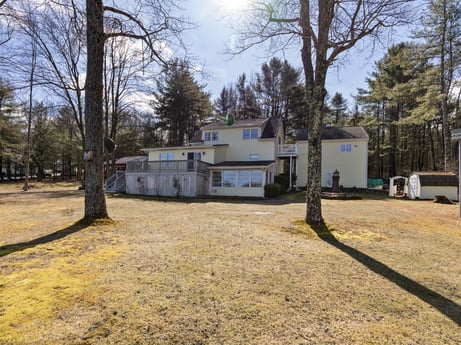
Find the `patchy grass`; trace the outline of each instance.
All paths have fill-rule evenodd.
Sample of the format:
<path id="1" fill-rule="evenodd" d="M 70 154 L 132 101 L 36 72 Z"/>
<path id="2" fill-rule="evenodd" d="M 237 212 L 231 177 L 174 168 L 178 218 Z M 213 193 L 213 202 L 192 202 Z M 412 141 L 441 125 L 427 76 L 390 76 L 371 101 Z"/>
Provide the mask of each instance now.
<path id="1" fill-rule="evenodd" d="M 457 265 L 461 252 L 461 224 L 456 206 L 380 198 L 346 201 L 324 200 L 322 205 L 327 227 L 313 229 L 304 224 L 305 205 L 301 203 L 272 204 L 261 201 L 242 202 L 153 200 L 148 198 L 107 197 L 109 215 L 115 221 L 91 226 L 75 225 L 83 213 L 83 193 L 74 185 L 36 186 L 28 193 L 0 185 L 0 343 L 11 344 L 356 344 L 455 344 L 460 342 L 461 306 L 461 266 Z"/>

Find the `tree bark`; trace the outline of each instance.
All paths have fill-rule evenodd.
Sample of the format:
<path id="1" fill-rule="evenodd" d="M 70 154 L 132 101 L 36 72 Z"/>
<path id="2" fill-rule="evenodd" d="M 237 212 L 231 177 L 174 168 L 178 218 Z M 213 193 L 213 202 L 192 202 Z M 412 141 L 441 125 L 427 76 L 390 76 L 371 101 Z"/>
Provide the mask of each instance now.
<path id="1" fill-rule="evenodd" d="M 327 73 L 329 64 L 327 56 L 328 46 L 328 33 L 333 15 L 334 1 L 319 1 L 319 10 L 318 15 L 319 23 L 319 27 L 326 30 L 319 30 L 317 42 L 315 49 L 315 70 L 312 58 L 312 36 L 310 18 L 310 10 L 309 1 L 305 0 L 301 0 L 301 9 L 300 24 L 303 30 L 303 37 L 302 58 L 306 82 L 306 99 L 308 106 L 308 154 L 306 204 L 306 210 L 305 223 L 312 225 L 319 225 L 324 223 L 321 207 L 321 138 L 323 130 L 324 106 L 327 93 L 325 86 Z"/>
<path id="2" fill-rule="evenodd" d="M 109 218 L 106 205 L 104 186 L 104 161 L 103 140 L 104 134 L 103 117 L 103 74 L 104 44 L 103 5 L 102 0 L 86 0 L 87 32 L 87 48 L 88 52 L 87 65 L 87 72 L 85 88 L 85 136 L 84 149 L 86 153 L 85 166 L 85 211 L 84 220 L 89 222 L 99 219 Z"/>

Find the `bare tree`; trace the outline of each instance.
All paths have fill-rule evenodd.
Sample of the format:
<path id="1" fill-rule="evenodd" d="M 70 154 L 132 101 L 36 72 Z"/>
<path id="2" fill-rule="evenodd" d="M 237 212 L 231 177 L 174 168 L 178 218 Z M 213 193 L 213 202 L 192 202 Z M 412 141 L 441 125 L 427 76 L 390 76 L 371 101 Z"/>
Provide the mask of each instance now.
<path id="1" fill-rule="evenodd" d="M 31 158 L 32 136 L 33 107 L 33 101 L 34 79 L 37 60 L 36 46 L 34 40 L 32 40 L 31 49 L 30 77 L 29 84 L 29 101 L 28 108 L 25 112 L 27 130 L 26 135 L 26 143 L 24 163 L 25 167 L 25 180 L 23 188 L 24 191 L 29 191 L 30 160 Z"/>
<path id="2" fill-rule="evenodd" d="M 142 40 L 148 48 L 150 61 L 166 64 L 166 59 L 164 52 L 168 44 L 171 50 L 174 39 L 178 38 L 182 30 L 182 19 L 171 16 L 175 5 L 173 1 L 168 2 L 159 0 L 137 1 L 138 7 L 134 13 L 115 7 L 104 5 L 102 0 L 86 0 L 87 42 L 87 77 L 85 87 L 85 140 L 84 144 L 85 156 L 85 213 L 84 220 L 90 222 L 99 219 L 109 218 L 105 201 L 104 188 L 104 173 L 103 164 L 104 160 L 103 137 L 104 130 L 103 89 L 104 55 L 104 44 L 107 39 L 113 37 L 126 37 Z M 106 14 L 106 21 L 115 23 L 110 28 L 118 27 L 118 30 L 112 30 L 106 33 L 104 29 L 104 14 Z M 143 17 L 142 13 L 149 13 L 149 22 Z"/>
<path id="3" fill-rule="evenodd" d="M 16 44 L 28 37 L 32 39 L 36 48 L 37 61 L 34 86 L 44 89 L 58 99 L 62 100 L 63 104 L 71 109 L 80 132 L 80 138 L 84 138 L 83 116 L 84 112 L 84 90 L 83 86 L 84 76 L 85 38 L 83 10 L 78 7 L 77 1 L 71 0 L 62 1 L 60 4 L 54 3 L 50 5 L 41 1 L 27 1 L 23 0 L 15 2 L 10 7 L 10 17 L 14 20 L 17 30 L 17 36 L 12 45 L 17 54 L 10 59 L 16 79 L 29 75 L 28 64 L 23 59 L 31 54 L 28 46 Z M 17 85 L 27 84 L 20 80 L 16 80 Z"/>
<path id="4" fill-rule="evenodd" d="M 105 123 L 105 135 L 117 143 L 119 128 L 126 122 L 126 118 L 132 114 L 130 110 L 132 103 L 129 96 L 134 89 L 133 83 L 136 79 L 136 75 L 140 70 L 142 61 L 136 53 L 137 48 L 129 38 L 123 37 L 113 37 L 106 42 L 105 48 L 104 71 L 104 101 Z M 116 152 L 106 153 L 106 164 L 108 175 L 109 176 L 115 172 L 115 158 Z"/>
<path id="5" fill-rule="evenodd" d="M 2 10 L 0 13 L 0 45 L 1 45 L 7 42 L 11 39 L 12 33 L 12 28 L 10 24 L 9 8 L 5 10 L 7 11 Z M 3 9 L 7 7 L 6 5 L 5 7 L 7 1 L 6 0 L 2 0 L 1 2 L 0 0 L 0 9 Z"/>
<path id="6" fill-rule="evenodd" d="M 294 44 L 301 47 L 301 57 L 304 69 L 307 106 L 308 140 L 308 164 L 307 168 L 308 178 L 306 197 L 307 209 L 305 219 L 306 223 L 313 225 L 324 223 L 321 210 L 321 138 L 325 113 L 326 79 L 329 69 L 341 55 L 349 50 L 366 37 L 377 39 L 384 29 L 406 23 L 406 17 L 410 12 L 408 6 L 411 0 L 327 0 L 271 1 L 257 1 L 254 9 L 250 14 L 245 23 L 238 52 L 242 52 L 257 44 L 269 43 L 272 50 L 286 49 Z"/>

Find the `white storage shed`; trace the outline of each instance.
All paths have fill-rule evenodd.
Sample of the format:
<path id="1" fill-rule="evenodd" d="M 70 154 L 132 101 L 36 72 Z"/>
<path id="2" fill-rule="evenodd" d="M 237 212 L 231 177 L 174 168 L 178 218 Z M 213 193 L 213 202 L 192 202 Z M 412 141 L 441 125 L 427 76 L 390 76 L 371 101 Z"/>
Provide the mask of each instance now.
<path id="1" fill-rule="evenodd" d="M 451 200 L 458 200 L 458 178 L 454 173 L 448 172 L 414 172 L 410 174 L 408 181 L 408 195 L 409 199 L 433 199 L 437 195 L 445 196 Z"/>

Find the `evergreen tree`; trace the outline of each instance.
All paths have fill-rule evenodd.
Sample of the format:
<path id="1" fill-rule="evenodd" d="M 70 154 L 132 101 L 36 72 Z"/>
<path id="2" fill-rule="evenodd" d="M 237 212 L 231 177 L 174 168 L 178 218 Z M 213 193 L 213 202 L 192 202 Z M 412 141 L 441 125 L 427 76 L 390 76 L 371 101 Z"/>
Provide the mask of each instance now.
<path id="1" fill-rule="evenodd" d="M 203 122 L 211 112 L 211 105 L 208 93 L 203 91 L 204 87 L 198 84 L 194 78 L 187 64 L 183 61 L 177 61 L 172 67 L 163 71 L 164 75 L 162 79 L 158 82 L 158 89 L 155 94 L 157 99 L 155 109 L 159 117 L 158 127 L 164 130 L 167 136 L 168 145 L 179 146 L 189 143 L 192 138 Z"/>
<path id="2" fill-rule="evenodd" d="M 259 118 L 261 115 L 261 110 L 259 104 L 258 104 L 256 95 L 253 88 L 247 81 L 247 77 L 245 73 L 240 75 L 236 84 L 237 98 L 237 104 L 236 119 L 242 119 Z"/>
<path id="3" fill-rule="evenodd" d="M 0 79 L 0 181 L 4 178 L 11 179 L 12 175 L 11 168 L 14 163 L 15 170 L 21 160 L 21 148 L 24 138 L 22 131 L 22 124 L 14 114 L 17 108 L 12 87 L 4 80 Z M 6 172 L 6 176 L 3 176 L 4 169 Z"/>
<path id="4" fill-rule="evenodd" d="M 282 119 L 284 126 L 285 134 L 293 135 L 297 128 L 306 128 L 306 124 L 296 127 L 293 124 L 302 123 L 306 113 L 306 109 L 303 105 L 304 99 L 304 89 L 300 79 L 301 72 L 289 64 L 286 60 L 282 62 L 279 58 L 274 57 L 268 63 L 264 63 L 261 68 L 261 73 L 256 73 L 256 81 L 254 87 L 260 105 L 262 117 L 276 117 Z"/>
<path id="5" fill-rule="evenodd" d="M 372 77 L 368 80 L 369 92 L 363 92 L 358 98 L 362 103 L 367 105 L 365 118 L 362 123 L 366 126 L 370 136 L 370 166 L 375 168 L 370 175 L 385 176 L 392 176 L 404 174 L 416 169 L 420 170 L 428 161 L 429 142 L 431 138 L 430 127 L 427 123 L 431 120 L 430 114 L 418 112 L 420 101 L 427 93 L 427 89 L 422 81 L 431 69 L 421 57 L 419 47 L 413 44 L 401 43 L 390 48 L 384 58 L 377 62 Z"/>
<path id="6" fill-rule="evenodd" d="M 237 93 L 235 89 L 231 84 L 227 87 L 223 87 L 218 98 L 214 101 L 215 108 L 218 114 L 221 118 L 225 118 L 229 115 L 237 119 Z"/>
<path id="7" fill-rule="evenodd" d="M 423 38 L 425 42 L 426 53 L 431 62 L 437 67 L 438 71 L 437 85 L 439 94 L 437 101 L 439 108 L 442 130 L 443 165 L 445 170 L 449 170 L 451 157 L 450 156 L 450 127 L 451 123 L 450 114 L 450 98 L 453 93 L 454 83 L 456 76 L 456 72 L 461 65 L 461 4 L 459 0 L 427 0 L 428 11 L 422 19 L 423 28 L 417 35 L 418 38 Z"/>
<path id="8" fill-rule="evenodd" d="M 340 92 L 336 92 L 333 97 L 329 103 L 329 107 L 330 113 L 328 118 L 324 121 L 328 124 L 335 126 L 344 126 L 347 121 L 347 111 L 348 107 L 347 105 L 347 101 Z"/>

